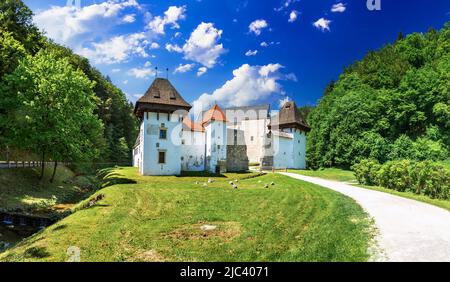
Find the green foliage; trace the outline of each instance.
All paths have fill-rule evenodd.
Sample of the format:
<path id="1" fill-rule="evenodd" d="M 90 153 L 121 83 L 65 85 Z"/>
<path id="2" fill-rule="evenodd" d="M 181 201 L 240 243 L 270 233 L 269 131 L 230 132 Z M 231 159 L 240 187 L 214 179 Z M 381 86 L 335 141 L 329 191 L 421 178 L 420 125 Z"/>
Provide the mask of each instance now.
<path id="1" fill-rule="evenodd" d="M 366 159 L 352 166 L 359 183 L 367 185 L 376 185 L 402 192 L 406 191 L 428 196 L 434 199 L 448 199 L 450 195 L 450 171 L 445 168 L 442 164 L 428 160 L 419 162 L 405 160 L 389 161 L 382 165 L 376 161 Z"/>
<path id="2" fill-rule="evenodd" d="M 376 181 L 378 173 L 381 167 L 377 160 L 366 159 L 352 166 L 352 170 L 354 171 L 355 175 L 356 178 L 359 183 L 367 185 L 372 185 L 376 184 Z"/>
<path id="3" fill-rule="evenodd" d="M 96 106 L 96 98 L 92 90 L 93 84 L 80 70 L 73 69 L 67 59 L 59 59 L 50 52 L 43 50 L 32 56 L 26 56 L 12 74 L 6 75 L 1 88 L 12 102 L 8 110 L 15 126 L 9 128 L 10 132 L 7 135 L 16 146 L 28 150 L 51 156 L 53 160 L 62 160 L 66 161 L 87 160 L 96 157 L 99 153 L 98 146 L 102 125 L 100 121 L 93 113 Z"/>
<path id="4" fill-rule="evenodd" d="M 338 81 L 327 86 L 324 95 L 307 119 L 312 129 L 308 136 L 307 151 L 308 165 L 313 168 L 336 166 L 347 168 L 365 158 L 377 159 L 381 164 L 386 161 L 405 158 L 415 160 L 439 160 L 448 158 L 450 144 L 450 25 L 448 22 L 441 31 L 430 30 L 427 34 L 413 34 L 404 38 L 400 37 L 393 45 L 387 45 L 378 51 L 369 53 L 363 60 L 347 68 Z"/>
<path id="5" fill-rule="evenodd" d="M 90 65 L 88 60 L 75 54 L 69 49 L 61 46 L 44 37 L 33 24 L 31 11 L 21 0 L 5 0 L 0 2 L 0 85 L 4 76 L 13 72 L 17 66 L 19 61 L 27 55 L 33 56 L 40 51 L 45 50 L 50 53 L 57 59 L 66 59 L 73 68 L 82 71 L 94 85 L 93 91 L 98 98 L 94 112 L 104 124 L 104 129 L 95 146 L 100 152 L 97 158 L 91 161 L 131 163 L 131 150 L 137 134 L 137 121 L 133 115 L 133 105 L 127 101 L 125 94 L 113 84 L 97 70 Z M 15 105 L 13 85 L 9 85 L 12 93 L 0 96 L 0 152 L 12 156 L 29 155 L 34 152 L 20 153 L 24 151 L 23 146 L 17 146 L 13 140 L 4 132 L 22 125 L 18 112 L 14 110 L 19 105 Z M 117 149 L 124 149 L 121 138 L 125 138 L 128 153 L 115 154 Z M 87 132 L 97 125 L 87 122 L 85 126 Z"/>

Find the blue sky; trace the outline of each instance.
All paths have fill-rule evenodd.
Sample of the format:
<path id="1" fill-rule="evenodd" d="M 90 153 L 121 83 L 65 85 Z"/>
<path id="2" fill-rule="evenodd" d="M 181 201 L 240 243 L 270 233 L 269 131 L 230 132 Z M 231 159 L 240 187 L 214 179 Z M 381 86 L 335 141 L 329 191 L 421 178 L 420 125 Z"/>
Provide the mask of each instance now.
<path id="1" fill-rule="evenodd" d="M 166 77 L 165 69 L 169 67 L 169 78 L 188 102 L 200 101 L 207 105 L 216 102 L 224 106 L 254 105 L 268 102 L 277 109 L 281 100 L 290 99 L 301 105 L 314 105 L 321 96 L 327 83 L 338 78 L 344 67 L 361 58 L 369 51 L 394 41 L 398 33 L 425 32 L 430 26 L 439 29 L 450 19 L 450 0 L 411 0 L 407 1 L 381 0 L 381 11 L 369 11 L 365 0 L 336 1 L 332 0 L 250 0 L 246 1 L 224 0 L 145 1 L 141 0 L 81 0 L 78 8 L 75 1 L 59 0 L 24 0 L 35 14 L 34 22 L 56 42 L 69 46 L 78 53 L 87 57 L 104 75 L 109 75 L 114 83 L 126 93 L 128 98 L 133 102 L 144 93 L 154 78 L 154 66 L 160 68 L 159 76 Z M 73 2 L 75 6 L 67 6 L 67 2 Z"/>

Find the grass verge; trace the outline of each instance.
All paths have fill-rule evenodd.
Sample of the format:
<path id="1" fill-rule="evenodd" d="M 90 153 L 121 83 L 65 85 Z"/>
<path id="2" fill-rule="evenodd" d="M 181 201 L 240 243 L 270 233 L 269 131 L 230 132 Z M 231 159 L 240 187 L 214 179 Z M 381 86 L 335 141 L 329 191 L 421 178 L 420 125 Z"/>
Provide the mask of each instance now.
<path id="1" fill-rule="evenodd" d="M 373 235 L 371 229 L 372 224 L 360 206 L 351 199 L 328 189 L 277 174 L 272 174 L 246 179 L 249 174 L 227 174 L 221 177 L 203 176 L 175 177 L 158 177 L 140 176 L 135 168 L 117 168 L 108 172 L 107 177 L 114 178 L 116 182 L 97 192 L 105 195 L 105 198 L 89 209 L 82 209 L 20 243 L 0 256 L 0 261 L 67 261 L 67 249 L 73 245 L 81 250 L 81 261 L 366 261 L 369 257 L 368 251 Z M 201 230 L 206 225 L 216 226 L 214 230 Z M 229 181 L 236 183 L 239 189 L 232 189 Z M 80 208 L 86 201 L 79 203 Z M 207 184 L 209 178 L 214 181 Z M 263 186 L 272 183 L 269 188 Z"/>

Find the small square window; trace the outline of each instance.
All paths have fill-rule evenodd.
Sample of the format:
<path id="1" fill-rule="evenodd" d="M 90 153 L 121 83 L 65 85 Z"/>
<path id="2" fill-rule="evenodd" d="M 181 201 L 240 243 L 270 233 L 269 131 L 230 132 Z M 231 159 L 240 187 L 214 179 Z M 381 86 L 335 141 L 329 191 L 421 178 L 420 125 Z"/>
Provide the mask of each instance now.
<path id="1" fill-rule="evenodd" d="M 254 139 L 254 136 L 251 136 L 251 140 L 253 143 Z"/>
<path id="2" fill-rule="evenodd" d="M 159 151 L 158 154 L 158 163 L 161 164 L 165 164 L 166 152 L 164 151 Z"/>
<path id="3" fill-rule="evenodd" d="M 185 140 L 183 138 L 181 142 L 183 146 L 184 144 L 185 146 Z"/>
<path id="4" fill-rule="evenodd" d="M 162 139 L 167 139 L 167 129 L 160 129 L 160 131 L 159 138 Z"/>

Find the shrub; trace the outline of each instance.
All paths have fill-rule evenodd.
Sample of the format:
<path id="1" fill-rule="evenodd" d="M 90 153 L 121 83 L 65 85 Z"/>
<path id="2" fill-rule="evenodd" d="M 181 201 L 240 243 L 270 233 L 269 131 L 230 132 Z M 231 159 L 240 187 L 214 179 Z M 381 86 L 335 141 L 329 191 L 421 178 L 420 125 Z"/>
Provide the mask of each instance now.
<path id="1" fill-rule="evenodd" d="M 417 194 L 421 194 L 426 195 L 432 198 L 449 199 L 450 193 L 450 171 L 446 169 L 443 165 L 429 160 L 420 162 L 415 162 L 408 160 L 389 161 L 381 166 L 377 161 L 366 159 L 355 165 L 352 168 L 359 183 L 367 185 L 376 185 L 402 192 L 407 191 L 411 191 Z"/>
<path id="2" fill-rule="evenodd" d="M 368 185 L 372 185 L 377 184 L 376 179 L 378 172 L 379 171 L 381 166 L 378 162 L 379 161 L 368 159 L 366 159 L 352 166 L 352 168 L 359 183 Z"/>
<path id="3" fill-rule="evenodd" d="M 411 171 L 411 175 L 413 183 L 414 192 L 418 194 L 422 194 L 432 197 L 430 198 L 449 199 L 450 173 L 445 167 L 440 164 L 429 161 L 424 161 L 422 162 L 416 163 Z"/>

